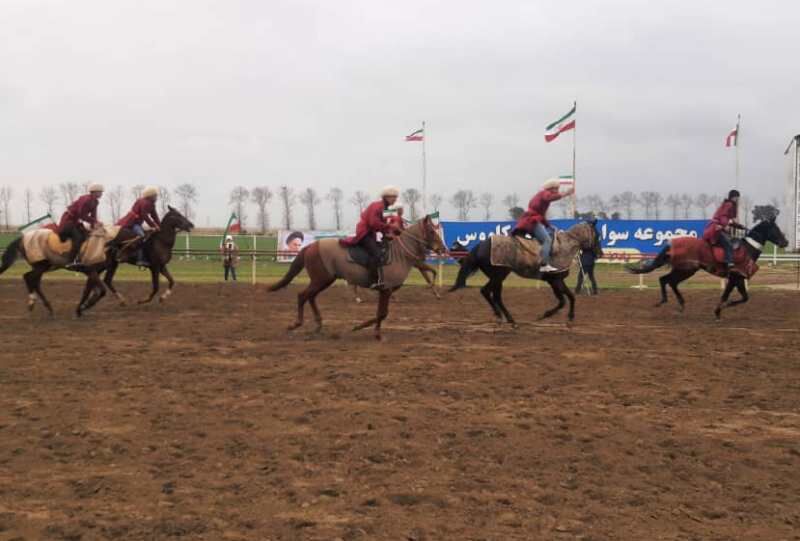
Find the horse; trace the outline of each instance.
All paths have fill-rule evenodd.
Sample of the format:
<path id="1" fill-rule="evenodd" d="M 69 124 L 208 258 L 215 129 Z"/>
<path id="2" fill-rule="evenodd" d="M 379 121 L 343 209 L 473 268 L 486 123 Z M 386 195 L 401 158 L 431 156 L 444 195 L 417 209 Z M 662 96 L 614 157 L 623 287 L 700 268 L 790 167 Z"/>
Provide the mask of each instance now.
<path id="1" fill-rule="evenodd" d="M 480 270 L 490 279 L 480 290 L 496 316 L 498 324 L 503 324 L 504 319 L 514 328 L 518 327 L 516 322 L 504 304 L 502 298 L 503 282 L 512 271 L 524 278 L 540 279 L 550 285 L 558 303 L 555 307 L 545 311 L 538 320 L 549 318 L 565 306 L 565 296 L 569 302 L 568 320 L 573 321 L 575 316 L 574 306 L 575 298 L 569 287 L 564 282 L 569 273 L 569 266 L 579 249 L 592 250 L 597 254 L 601 253 L 600 236 L 595 227 L 595 223 L 580 223 L 557 233 L 552 252 L 552 259 L 555 265 L 564 270 L 543 274 L 539 272 L 540 262 L 538 241 L 517 237 L 493 236 L 477 244 L 461 262 L 461 266 L 455 284 L 450 288 L 450 292 L 466 287 L 468 277 Z M 493 263 L 493 245 L 497 257 L 506 261 Z"/>
<path id="2" fill-rule="evenodd" d="M 435 281 L 438 273 L 433 267 L 424 262 L 420 262 L 415 266 L 423 277 L 437 300 L 441 300 L 441 296 L 435 285 Z M 361 304 L 363 301 L 358 293 L 359 285 L 352 285 L 352 289 L 355 302 Z"/>
<path id="3" fill-rule="evenodd" d="M 784 249 L 788 244 L 787 239 L 776 223 L 776 216 L 760 222 L 747 232 L 743 241 L 734 251 L 734 267 L 729 270 L 724 263 L 724 255 L 721 247 L 710 245 L 706 240 L 690 237 L 673 238 L 654 259 L 638 266 L 629 266 L 625 269 L 632 274 L 642 274 L 651 272 L 670 262 L 672 270 L 659 278 L 661 298 L 656 307 L 667 303 L 667 284 L 672 289 L 679 303 L 679 312 L 685 309 L 685 301 L 677 286 L 701 269 L 711 274 L 727 279 L 726 286 L 714 311 L 717 321 L 721 318 L 722 309 L 747 302 L 749 298 L 746 286 L 746 280 L 752 277 L 758 269 L 757 261 L 766 242 L 771 242 Z M 733 301 L 728 300 L 734 288 L 738 290 L 741 299 Z"/>
<path id="4" fill-rule="evenodd" d="M 296 321 L 288 327 L 290 331 L 302 327 L 304 306 L 307 301 L 312 308 L 317 326 L 314 332 L 321 332 L 323 321 L 315 298 L 338 279 L 344 279 L 353 286 L 369 287 L 369 280 L 364 249 L 357 246 L 349 248 L 342 245 L 338 239 L 322 239 L 305 247 L 300 251 L 283 278 L 268 288 L 271 293 L 284 288 L 305 268 L 310 278 L 310 283 L 298 296 L 298 308 Z M 380 291 L 376 317 L 354 326 L 353 332 L 374 325 L 375 338 L 381 340 L 381 324 L 388 315 L 390 298 L 393 292 L 403 285 L 411 270 L 424 260 L 430 250 L 440 253 L 446 252 L 439 230 L 429 215 L 402 231 L 390 242 L 387 251 L 387 263 L 383 266 L 384 286 Z"/>
<path id="5" fill-rule="evenodd" d="M 140 300 L 139 304 L 149 303 L 159 291 L 159 278 L 161 274 L 168 280 L 168 289 L 159 298 L 159 302 L 163 302 L 171 295 L 175 282 L 167 267 L 172 257 L 173 249 L 178 231 L 190 232 L 194 227 L 193 223 L 174 208 L 168 205 L 168 211 L 163 217 L 158 231 L 151 232 L 140 242 L 133 232 L 124 228 L 113 242 L 114 249 L 107 263 L 103 283 L 115 295 L 122 305 L 126 305 L 126 300 L 114 287 L 113 280 L 120 263 L 125 263 L 136 265 L 136 253 L 139 241 L 148 262 L 148 266 L 151 274 L 152 288 L 150 295 L 144 299 Z"/>
<path id="6" fill-rule="evenodd" d="M 7 245 L 0 262 L 0 274 L 6 271 L 21 255 L 32 268 L 22 276 L 28 290 L 28 309 L 32 311 L 38 297 L 42 302 L 50 316 L 54 316 L 53 308 L 41 287 L 42 278 L 45 273 L 64 268 L 70 263 L 67 258 L 70 251 L 72 241 L 61 242 L 56 232 L 49 228 L 43 228 L 27 232 Z M 82 245 L 80 255 L 82 264 L 75 270 L 86 275 L 87 279 L 82 295 L 76 309 L 76 316 L 81 317 L 84 312 L 93 306 L 106 293 L 99 276 L 106 264 L 106 244 L 118 234 L 118 226 L 98 226 L 91 230 L 87 239 Z M 99 290 L 103 294 L 89 295 Z"/>

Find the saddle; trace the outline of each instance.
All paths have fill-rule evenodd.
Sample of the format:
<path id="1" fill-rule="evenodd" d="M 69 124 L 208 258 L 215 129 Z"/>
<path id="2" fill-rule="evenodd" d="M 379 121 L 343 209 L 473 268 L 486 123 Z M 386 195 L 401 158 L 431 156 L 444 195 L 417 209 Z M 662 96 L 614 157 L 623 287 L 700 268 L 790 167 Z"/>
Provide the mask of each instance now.
<path id="1" fill-rule="evenodd" d="M 364 267 L 368 267 L 369 255 L 365 249 L 359 245 L 349 246 L 347 252 L 347 261 L 353 263 L 360 265 Z M 389 264 L 389 251 L 384 244 L 381 251 L 380 266 L 385 266 Z"/>
<path id="2" fill-rule="evenodd" d="M 148 230 L 143 237 L 136 236 L 122 241 L 113 241 L 109 243 L 116 251 L 116 259 L 120 262 L 124 262 L 133 257 L 135 253 L 156 231 Z"/>
<path id="3" fill-rule="evenodd" d="M 735 240 L 733 243 L 733 261 L 735 265 L 743 264 L 747 259 L 747 254 L 741 240 Z M 715 263 L 722 265 L 725 263 L 725 253 L 723 247 L 715 244 L 712 248 L 713 259 Z"/>

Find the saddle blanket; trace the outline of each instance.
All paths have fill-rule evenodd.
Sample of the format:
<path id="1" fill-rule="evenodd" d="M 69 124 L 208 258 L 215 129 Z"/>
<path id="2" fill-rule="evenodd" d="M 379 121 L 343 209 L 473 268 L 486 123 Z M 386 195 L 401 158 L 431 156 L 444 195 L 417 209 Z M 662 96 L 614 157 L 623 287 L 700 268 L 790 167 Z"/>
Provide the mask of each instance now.
<path id="1" fill-rule="evenodd" d="M 60 240 L 58 233 L 48 228 L 43 228 L 26 233 L 23 237 L 23 248 L 28 262 L 32 264 L 46 260 L 50 260 L 55 263 L 63 263 L 71 248 L 73 242 L 69 239 L 64 242 Z M 102 263 L 106 258 L 106 243 L 114 239 L 120 230 L 120 226 L 112 225 L 105 225 L 90 232 L 88 238 L 81 246 L 80 255 L 81 262 L 87 265 Z"/>

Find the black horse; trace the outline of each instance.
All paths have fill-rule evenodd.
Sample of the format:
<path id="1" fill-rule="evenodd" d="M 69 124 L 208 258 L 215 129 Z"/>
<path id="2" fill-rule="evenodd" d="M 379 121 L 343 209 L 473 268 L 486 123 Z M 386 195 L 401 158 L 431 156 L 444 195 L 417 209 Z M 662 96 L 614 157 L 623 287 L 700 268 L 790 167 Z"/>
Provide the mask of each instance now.
<path id="1" fill-rule="evenodd" d="M 682 312 L 685 305 L 684 299 L 678 288 L 679 284 L 692 276 L 700 269 L 721 277 L 727 277 L 726 286 L 714 312 L 717 319 L 719 319 L 723 308 L 733 306 L 747 302 L 749 298 L 746 286 L 746 276 L 734 270 L 729 271 L 714 259 L 712 251 L 707 242 L 701 239 L 686 237 L 680 237 L 672 240 L 654 259 L 639 266 L 630 266 L 626 269 L 633 274 L 649 273 L 669 263 L 673 270 L 659 278 L 661 298 L 656 307 L 667 303 L 667 284 L 672 289 L 679 303 L 679 308 Z M 776 223 L 776 218 L 772 217 L 759 223 L 747 232 L 742 245 L 745 251 L 745 260 L 754 263 L 758 260 L 765 244 L 771 242 L 783 248 L 788 245 L 787 239 Z M 734 288 L 738 290 L 741 298 L 735 301 L 727 301 Z"/>
<path id="2" fill-rule="evenodd" d="M 160 303 L 171 295 L 175 282 L 167 267 L 171 259 L 174 245 L 179 231 L 191 232 L 195 225 L 170 205 L 167 214 L 162 218 L 159 230 L 149 234 L 141 245 L 149 265 L 149 269 L 151 273 L 152 287 L 150 295 L 138 303 L 149 303 L 159 291 L 159 278 L 162 274 L 168 281 L 168 289 L 159 299 Z M 111 252 L 103 281 L 106 287 L 125 305 L 125 299 L 114 287 L 113 280 L 120 263 L 128 263 L 136 266 L 136 246 L 120 247 L 136 239 L 133 233 L 126 229 L 121 231 L 114 243 L 114 248 Z M 98 291 L 100 298 L 106 293 Z M 117 259 L 121 254 L 122 260 Z"/>
<path id="3" fill-rule="evenodd" d="M 575 225 L 561 235 L 558 250 L 553 252 L 553 257 L 566 262 L 566 269 L 560 272 L 538 274 L 534 277 L 544 281 L 550 285 L 558 301 L 558 305 L 544 312 L 540 319 L 544 319 L 552 316 L 564 307 L 566 298 L 569 302 L 568 320 L 573 321 L 575 313 L 574 309 L 575 297 L 564 281 L 569 273 L 569 264 L 579 249 L 590 250 L 601 254 L 600 237 L 594 221 Z M 481 242 L 460 262 L 461 266 L 457 279 L 450 292 L 466 287 L 467 278 L 480 269 L 490 280 L 479 290 L 492 309 L 499 323 L 503 323 L 503 318 L 514 327 L 518 326 L 501 299 L 503 282 L 512 271 L 519 273 L 527 270 L 493 265 L 491 261 L 491 247 L 492 237 Z M 525 277 L 531 277 L 526 273 Z"/>

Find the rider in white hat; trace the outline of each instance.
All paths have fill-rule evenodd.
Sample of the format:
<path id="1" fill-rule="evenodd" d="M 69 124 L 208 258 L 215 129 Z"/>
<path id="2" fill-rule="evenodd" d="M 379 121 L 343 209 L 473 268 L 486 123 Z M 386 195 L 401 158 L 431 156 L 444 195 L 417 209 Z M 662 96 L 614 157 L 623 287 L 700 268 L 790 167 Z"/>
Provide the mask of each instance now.
<path id="1" fill-rule="evenodd" d="M 552 238 L 549 230 L 552 228 L 546 216 L 550 203 L 561 199 L 574 193 L 574 188 L 570 187 L 564 193 L 559 192 L 560 186 L 560 179 L 550 179 L 542 185 L 541 190 L 530 200 L 528 208 L 519 219 L 511 235 L 522 235 L 526 233 L 533 235 L 541 244 L 541 263 L 540 272 L 554 272 L 560 270 L 550 264 L 551 258 Z"/>
<path id="2" fill-rule="evenodd" d="M 142 191 L 141 195 L 134 203 L 130 211 L 122 218 L 116 224 L 130 230 L 139 238 L 143 240 L 145 233 L 142 224 L 146 222 L 148 226 L 155 231 L 160 230 L 160 220 L 156 208 L 156 203 L 159 193 L 158 188 L 154 186 L 148 186 Z M 140 240 L 137 252 L 137 260 L 136 264 L 140 266 L 147 266 L 148 263 L 145 257 L 144 250 Z"/>
<path id="3" fill-rule="evenodd" d="M 61 242 L 71 239 L 72 243 L 71 250 L 67 257 L 68 264 L 66 268 L 74 268 L 80 265 L 78 259 L 80 247 L 87 237 L 87 232 L 84 223 L 88 224 L 91 229 L 101 224 L 97 218 L 97 209 L 104 190 L 103 185 L 96 183 L 90 183 L 87 188 L 88 193 L 81 196 L 69 205 L 62 216 L 57 228 Z"/>
<path id="4" fill-rule="evenodd" d="M 356 228 L 356 233 L 353 237 L 343 240 L 343 244 L 352 246 L 357 245 L 362 246 L 368 254 L 369 258 L 368 266 L 370 287 L 377 289 L 384 287 L 380 270 L 383 250 L 378 239 L 378 232 L 382 237 L 392 232 L 394 228 L 386 219 L 385 212 L 396 203 L 400 192 L 398 187 L 390 185 L 384 187 L 381 192 L 381 199 L 370 204 L 362 213 Z"/>

